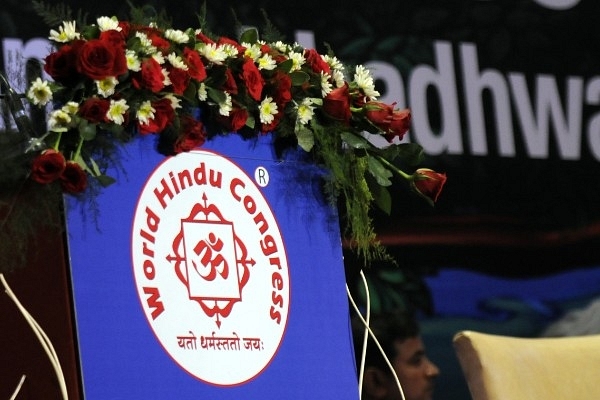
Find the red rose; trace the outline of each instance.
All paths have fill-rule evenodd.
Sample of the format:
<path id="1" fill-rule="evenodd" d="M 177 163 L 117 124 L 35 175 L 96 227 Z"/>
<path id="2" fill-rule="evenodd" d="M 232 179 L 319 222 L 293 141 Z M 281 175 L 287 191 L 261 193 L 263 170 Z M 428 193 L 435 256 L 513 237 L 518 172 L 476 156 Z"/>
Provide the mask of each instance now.
<path id="1" fill-rule="evenodd" d="M 207 36 L 201 32 L 198 32 L 196 35 L 196 39 L 206 44 L 211 44 L 215 43 L 214 41 Z"/>
<path id="2" fill-rule="evenodd" d="M 367 119 L 381 130 L 387 133 L 390 124 L 392 119 L 392 115 L 394 111 L 393 105 L 389 105 L 381 102 L 375 101 L 370 101 L 365 104 L 366 113 L 365 114 Z"/>
<path id="3" fill-rule="evenodd" d="M 32 165 L 32 173 L 31 175 L 32 179 L 39 183 L 44 184 L 52 182 L 60 177 L 65 169 L 66 165 L 66 161 L 63 154 L 53 149 L 47 149 L 35 158 Z"/>
<path id="4" fill-rule="evenodd" d="M 182 69 L 173 67 L 169 69 L 169 78 L 171 82 L 172 88 L 174 93 L 178 95 L 182 95 L 186 89 L 189 83 L 190 78 L 188 72 Z"/>
<path id="5" fill-rule="evenodd" d="M 75 194 L 83 192 L 87 186 L 87 175 L 84 171 L 79 164 L 73 161 L 67 161 L 65 167 L 65 168 L 60 178 L 61 187 L 65 192 Z"/>
<path id="6" fill-rule="evenodd" d="M 401 140 L 410 127 L 411 119 L 411 114 L 409 109 L 405 109 L 403 110 L 395 110 L 393 113 L 388 132 L 386 135 L 386 139 L 391 143 L 396 136 Z"/>
<path id="7" fill-rule="evenodd" d="M 277 104 L 279 109 L 284 109 L 287 104 L 292 98 L 291 87 L 292 89 L 292 83 L 291 79 L 289 75 L 279 70 L 276 70 L 269 80 L 268 86 L 265 90 L 266 93 L 273 98 L 274 102 Z"/>
<path id="8" fill-rule="evenodd" d="M 77 60 L 77 69 L 81 74 L 85 75 L 94 80 L 101 80 L 111 76 L 118 76 L 127 72 L 127 67 L 124 49 L 122 47 L 114 46 L 111 42 L 98 39 L 94 39 L 86 42 L 81 46 Z"/>
<path id="9" fill-rule="evenodd" d="M 175 116 L 175 113 L 172 107 L 170 99 L 163 99 L 156 101 L 152 102 L 152 106 L 155 110 L 153 119 L 149 120 L 148 124 L 137 123 L 141 134 L 147 134 L 154 133 L 158 134 L 162 132 L 166 127 L 166 126 L 172 122 Z"/>
<path id="10" fill-rule="evenodd" d="M 261 53 L 265 54 L 269 54 L 271 52 L 271 48 L 268 44 L 264 43 L 260 45 L 260 49 Z"/>
<path id="11" fill-rule="evenodd" d="M 141 65 L 141 71 L 132 77 L 132 84 L 137 89 L 144 88 L 156 93 L 164 88 L 164 77 L 161 65 L 153 58 L 151 57 L 144 60 Z"/>
<path id="12" fill-rule="evenodd" d="M 239 54 L 243 54 L 245 52 L 246 48 L 239 43 L 227 37 L 220 37 L 218 40 L 217 44 L 223 45 L 224 44 L 228 44 L 236 48 L 237 49 Z"/>
<path id="13" fill-rule="evenodd" d="M 258 68 L 252 59 L 246 58 L 242 67 L 242 72 L 240 76 L 244 82 L 247 88 L 249 94 L 254 100 L 259 101 L 261 97 L 262 90 L 264 86 L 265 82 Z"/>
<path id="14" fill-rule="evenodd" d="M 84 103 L 80 107 L 78 113 L 81 117 L 93 123 L 98 123 L 107 122 L 107 118 L 106 116 L 110 106 L 110 102 L 108 100 L 95 97 L 87 98 Z"/>
<path id="15" fill-rule="evenodd" d="M 118 25 L 121 29 L 121 31 L 120 31 L 124 38 L 127 38 L 129 35 L 131 28 L 131 24 L 127 21 L 120 21 L 119 20 Z"/>
<path id="16" fill-rule="evenodd" d="M 188 73 L 191 78 L 195 79 L 200 82 L 206 79 L 207 75 L 204 63 L 203 63 L 199 53 L 185 46 L 183 53 L 183 57 L 188 67 Z"/>
<path id="17" fill-rule="evenodd" d="M 222 87 L 223 90 L 226 91 L 231 94 L 235 95 L 238 93 L 238 89 L 237 84 L 233 75 L 230 69 L 228 67 L 225 71 L 225 76 L 226 80 Z"/>
<path id="18" fill-rule="evenodd" d="M 326 114 L 335 119 L 348 123 L 351 117 L 350 101 L 348 85 L 346 83 L 344 86 L 334 89 L 324 98 L 323 105 L 323 109 Z"/>
<path id="19" fill-rule="evenodd" d="M 235 132 L 239 130 L 244 127 L 248 119 L 248 110 L 237 107 L 234 107 L 229 114 L 229 116 L 223 116 L 219 114 L 216 118 L 221 125 L 229 132 Z"/>
<path id="20" fill-rule="evenodd" d="M 331 72 L 329 64 L 325 61 L 321 55 L 314 49 L 306 49 L 304 55 L 307 63 L 311 68 L 314 72 L 318 74 L 322 72 L 329 73 Z"/>
<path id="21" fill-rule="evenodd" d="M 152 44 L 154 46 L 158 49 L 166 53 L 170 47 L 170 42 L 162 36 L 162 32 L 155 28 L 145 26 L 141 31 L 145 33 Z"/>
<path id="22" fill-rule="evenodd" d="M 110 43 L 112 46 L 119 47 L 125 50 L 126 46 L 124 39 L 123 33 L 116 30 L 109 30 L 107 31 L 101 32 L 99 39 Z"/>
<path id="23" fill-rule="evenodd" d="M 419 168 L 415 173 L 411 182 L 411 186 L 418 193 L 432 203 L 437 201 L 438 198 L 447 179 L 445 173 L 439 173 L 427 168 Z"/>
<path id="24" fill-rule="evenodd" d="M 284 115 L 284 112 L 280 110 L 275 114 L 272 122 L 268 124 L 261 124 L 261 133 L 266 134 L 270 132 L 274 131 L 279 124 L 281 120 Z"/>
<path id="25" fill-rule="evenodd" d="M 77 59 L 79 50 L 84 42 L 82 41 L 75 41 L 70 44 L 61 46 L 57 51 L 51 53 L 45 58 L 44 69 L 55 81 L 65 84 L 67 84 L 76 80 L 78 76 L 77 69 Z"/>
<path id="26" fill-rule="evenodd" d="M 182 116 L 180 121 L 183 135 L 179 137 L 174 146 L 175 153 L 187 152 L 205 143 L 206 137 L 206 133 L 204 125 L 198 120 L 188 115 Z"/>

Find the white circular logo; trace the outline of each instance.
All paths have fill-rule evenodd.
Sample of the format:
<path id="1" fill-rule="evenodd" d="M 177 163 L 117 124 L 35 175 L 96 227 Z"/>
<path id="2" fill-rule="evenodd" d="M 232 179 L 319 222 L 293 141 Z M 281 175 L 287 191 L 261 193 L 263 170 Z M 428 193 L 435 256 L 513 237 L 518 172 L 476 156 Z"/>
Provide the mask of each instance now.
<path id="1" fill-rule="evenodd" d="M 132 232 L 132 258 L 134 275 L 140 302 L 150 326 L 162 346 L 178 365 L 192 375 L 205 382 L 222 386 L 236 385 L 247 381 L 261 373 L 275 356 L 286 329 L 290 297 L 289 271 L 285 248 L 277 222 L 266 200 L 251 178 L 233 162 L 213 152 L 198 150 L 165 159 L 149 177 L 141 193 L 135 213 Z"/>

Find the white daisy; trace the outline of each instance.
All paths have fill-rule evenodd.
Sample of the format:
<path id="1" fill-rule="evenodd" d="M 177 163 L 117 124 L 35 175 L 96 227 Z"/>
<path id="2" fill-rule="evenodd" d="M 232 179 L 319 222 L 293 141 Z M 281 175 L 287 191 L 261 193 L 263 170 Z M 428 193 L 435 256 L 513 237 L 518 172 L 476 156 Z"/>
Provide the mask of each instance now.
<path id="1" fill-rule="evenodd" d="M 28 99 L 35 105 L 44 106 L 50 102 L 53 98 L 53 94 L 48 82 L 38 77 L 31 84 L 27 94 Z"/>
<path id="2" fill-rule="evenodd" d="M 119 82 L 117 78 L 113 76 L 111 76 L 104 79 L 95 81 L 98 93 L 98 94 L 106 98 L 114 94 L 116 86 Z"/>
<path id="3" fill-rule="evenodd" d="M 61 109 L 55 110 L 50 114 L 48 121 L 48 129 L 53 132 L 65 132 L 69 129 L 69 125 L 71 121 L 71 117 L 68 113 Z"/>
<path id="4" fill-rule="evenodd" d="M 358 65 L 355 70 L 354 79 L 358 86 L 358 87 L 362 89 L 367 97 L 371 100 L 375 100 L 381 94 L 375 90 L 373 77 L 371 75 L 370 71 L 363 66 L 362 65 Z"/>
<path id="5" fill-rule="evenodd" d="M 169 62 L 173 67 L 187 71 L 188 70 L 188 66 L 187 65 L 180 56 L 179 57 L 176 53 L 172 52 L 166 57 Z"/>
<path id="6" fill-rule="evenodd" d="M 230 44 L 225 44 L 221 46 L 223 51 L 226 55 L 227 58 L 236 58 L 239 53 L 238 48 Z"/>
<path id="7" fill-rule="evenodd" d="M 165 58 L 162 53 L 158 52 L 155 53 L 150 56 L 159 64 L 162 65 L 165 63 Z"/>
<path id="8" fill-rule="evenodd" d="M 139 59 L 139 58 L 134 50 L 128 50 L 130 49 L 126 50 L 126 60 L 128 69 L 132 71 L 136 71 L 136 72 L 141 70 L 141 63 Z"/>
<path id="9" fill-rule="evenodd" d="M 163 68 L 161 69 L 163 76 L 163 84 L 164 86 L 168 86 L 171 85 L 170 74 L 165 68 Z"/>
<path id="10" fill-rule="evenodd" d="M 290 58 L 293 62 L 292 69 L 291 67 L 290 72 L 292 72 L 298 70 L 304 65 L 306 60 L 303 54 L 299 52 L 295 52 L 293 51 L 288 54 L 289 60 Z"/>
<path id="11" fill-rule="evenodd" d="M 184 31 L 173 29 L 167 29 L 164 34 L 166 38 L 176 43 L 187 43 L 189 40 L 189 36 Z"/>
<path id="12" fill-rule="evenodd" d="M 340 60 L 337 57 L 328 55 L 324 55 L 323 57 L 324 59 L 328 64 L 332 70 L 338 70 L 342 71 L 344 70 L 344 66 Z"/>
<path id="13" fill-rule="evenodd" d="M 330 75 L 324 72 L 321 72 L 321 93 L 323 98 L 327 96 L 332 90 L 332 85 L 330 81 Z"/>
<path id="14" fill-rule="evenodd" d="M 120 100 L 111 100 L 110 103 L 109 109 L 107 113 L 107 118 L 111 121 L 118 125 L 122 125 L 124 122 L 124 116 L 129 108 L 127 104 L 125 98 Z"/>
<path id="15" fill-rule="evenodd" d="M 61 109 L 70 115 L 75 115 L 79 109 L 79 104 L 76 102 L 72 101 L 68 101 Z"/>
<path id="16" fill-rule="evenodd" d="M 277 41 L 269 45 L 273 48 L 274 48 L 283 53 L 285 53 L 287 52 L 289 48 L 288 44 L 287 44 L 282 41 Z"/>
<path id="17" fill-rule="evenodd" d="M 206 44 L 202 43 L 197 47 L 198 52 L 205 57 L 211 62 L 218 64 L 222 64 L 227 57 L 227 55 L 221 46 L 217 46 L 216 44 Z"/>
<path id="18" fill-rule="evenodd" d="M 274 118 L 278 111 L 277 104 L 272 101 L 274 100 L 270 97 L 266 97 L 259 106 L 260 119 L 261 123 L 266 124 L 273 122 Z"/>
<path id="19" fill-rule="evenodd" d="M 261 70 L 272 70 L 276 68 L 276 62 L 269 54 L 265 54 L 259 58 L 258 63 L 258 68 Z"/>
<path id="20" fill-rule="evenodd" d="M 246 49 L 244 53 L 245 56 L 250 58 L 254 61 L 256 62 L 262 54 L 261 47 L 260 45 L 256 44 L 256 43 L 251 45 L 246 43 L 242 45 L 246 47 Z"/>
<path id="21" fill-rule="evenodd" d="M 168 99 L 171 103 L 171 107 L 175 110 L 181 108 L 182 108 L 181 103 L 181 99 L 171 93 L 166 93 L 168 94 L 165 94 L 164 98 Z"/>
<path id="22" fill-rule="evenodd" d="M 80 34 L 76 30 L 76 22 L 74 21 L 68 22 L 63 20 L 63 25 L 59 27 L 59 31 L 51 30 L 50 33 L 49 39 L 61 43 L 66 43 L 75 39 L 80 39 Z"/>
<path id="23" fill-rule="evenodd" d="M 141 124 L 145 125 L 149 124 L 150 120 L 154 118 L 154 114 L 156 110 L 152 105 L 150 101 L 144 101 L 140 106 L 136 114 L 136 118 L 140 121 Z"/>
<path id="24" fill-rule="evenodd" d="M 97 18 L 97 23 L 100 30 L 102 32 L 111 30 L 122 31 L 122 29 L 119 25 L 119 21 L 115 18 L 111 18 L 106 16 L 102 16 L 102 17 Z"/>
<path id="25" fill-rule="evenodd" d="M 313 104 L 313 99 L 309 98 L 303 98 L 302 103 L 297 106 L 297 122 L 303 125 L 305 125 L 313 118 L 314 114 L 314 110 L 315 108 Z"/>
<path id="26" fill-rule="evenodd" d="M 140 39 L 142 50 L 145 54 L 151 55 L 156 53 L 157 52 L 157 48 L 153 45 L 151 40 L 149 39 L 145 33 L 137 31 L 135 34 L 136 37 Z"/>
<path id="27" fill-rule="evenodd" d="M 197 93 L 199 101 L 206 101 L 207 99 L 207 91 L 206 86 L 204 82 L 200 83 Z"/>
<path id="28" fill-rule="evenodd" d="M 219 114 L 225 116 L 229 116 L 230 113 L 232 109 L 232 100 L 230 94 L 225 92 L 225 94 L 226 98 L 224 102 L 219 103 Z"/>
<path id="29" fill-rule="evenodd" d="M 335 87 L 341 87 L 346 83 L 344 73 L 340 70 L 333 70 L 331 74 L 332 78 L 333 79 L 335 83 Z"/>

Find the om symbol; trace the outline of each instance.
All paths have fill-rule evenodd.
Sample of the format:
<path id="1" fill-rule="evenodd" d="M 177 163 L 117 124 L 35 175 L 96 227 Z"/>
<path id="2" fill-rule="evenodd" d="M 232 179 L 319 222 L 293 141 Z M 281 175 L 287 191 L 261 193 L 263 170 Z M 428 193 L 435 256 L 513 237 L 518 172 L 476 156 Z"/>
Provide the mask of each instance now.
<path id="1" fill-rule="evenodd" d="M 193 267 L 200 276 L 207 281 L 212 281 L 216 278 L 218 273 L 223 279 L 227 280 L 229 273 L 228 265 L 224 257 L 220 253 L 224 245 L 223 241 L 212 232 L 208 236 L 207 240 L 200 240 L 193 249 L 197 256 L 200 264 L 198 265 L 196 261 L 192 261 Z"/>

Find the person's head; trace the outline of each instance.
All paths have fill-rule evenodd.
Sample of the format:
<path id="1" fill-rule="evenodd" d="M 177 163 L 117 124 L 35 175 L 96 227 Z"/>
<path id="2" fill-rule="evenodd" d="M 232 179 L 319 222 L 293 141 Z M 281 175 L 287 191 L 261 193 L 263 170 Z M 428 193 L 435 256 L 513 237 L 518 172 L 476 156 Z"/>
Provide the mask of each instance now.
<path id="1" fill-rule="evenodd" d="M 412 315 L 405 313 L 386 313 L 371 316 L 370 327 L 390 361 L 400 382 L 406 400 L 432 400 L 435 379 L 439 374 L 439 368 L 428 359 L 420 334 L 418 323 Z M 363 382 L 363 399 L 367 400 L 376 399 L 402 399 L 394 377 L 380 351 L 373 340 L 369 337 L 365 359 Z M 357 367 L 360 367 L 364 333 L 364 325 L 356 318 L 353 322 L 353 332 Z"/>

